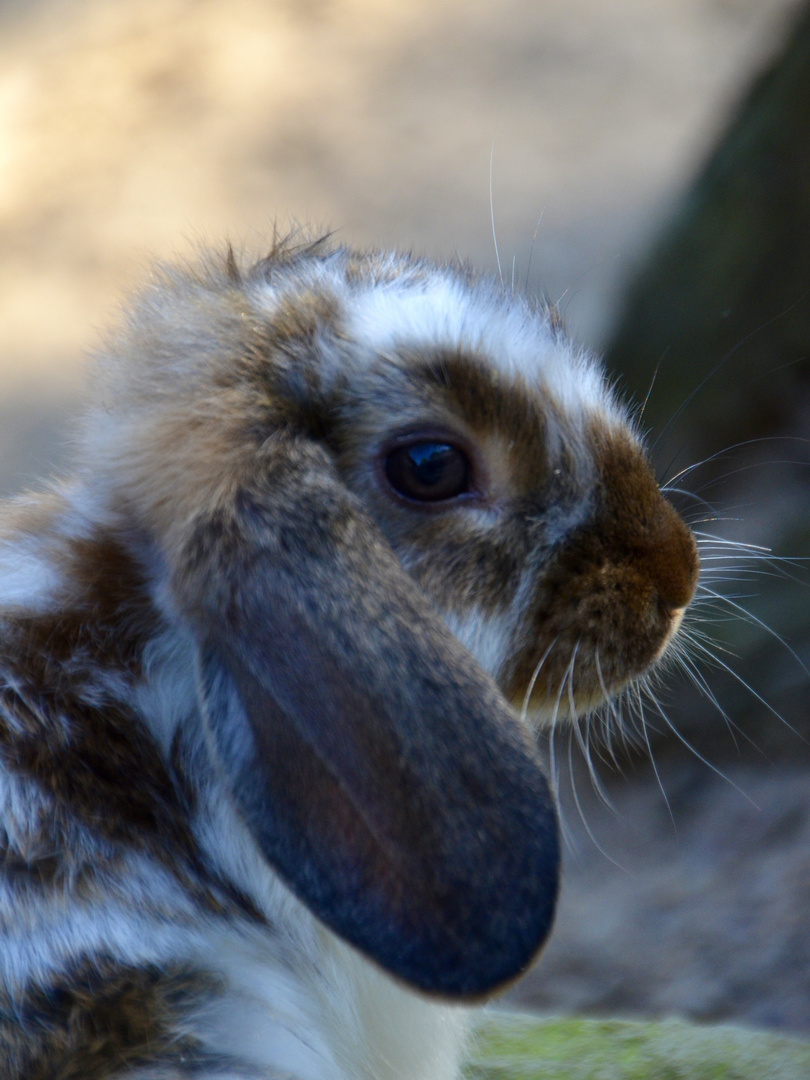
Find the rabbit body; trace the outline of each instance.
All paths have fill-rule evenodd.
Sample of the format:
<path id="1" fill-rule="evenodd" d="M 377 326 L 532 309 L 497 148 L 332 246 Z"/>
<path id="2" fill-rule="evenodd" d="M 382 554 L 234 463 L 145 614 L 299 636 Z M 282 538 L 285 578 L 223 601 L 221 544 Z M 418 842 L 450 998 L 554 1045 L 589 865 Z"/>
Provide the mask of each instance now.
<path id="1" fill-rule="evenodd" d="M 541 721 L 587 711 L 646 671 L 663 653 L 695 588 L 697 558 L 692 536 L 659 493 L 625 410 L 614 400 L 595 361 L 568 343 L 553 316 L 468 271 L 398 255 L 360 254 L 317 243 L 278 246 L 267 259 L 242 272 L 231 256 L 157 274 L 108 341 L 72 479 L 6 505 L 0 529 L 0 1077 L 68 1080 L 289 1077 L 298 1080 L 449 1080 L 457 1074 L 471 1003 L 525 971 L 549 930 L 554 905 L 558 857 L 553 803 L 520 709 Z"/>

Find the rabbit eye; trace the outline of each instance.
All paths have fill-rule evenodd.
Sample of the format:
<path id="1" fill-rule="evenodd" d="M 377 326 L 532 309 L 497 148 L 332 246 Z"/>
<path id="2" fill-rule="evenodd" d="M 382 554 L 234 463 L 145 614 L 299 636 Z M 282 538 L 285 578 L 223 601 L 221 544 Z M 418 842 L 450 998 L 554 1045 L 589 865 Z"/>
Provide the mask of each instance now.
<path id="1" fill-rule="evenodd" d="M 409 499 L 424 502 L 435 502 L 455 498 L 470 491 L 470 464 L 466 455 L 454 445 L 437 441 L 421 441 L 398 447 L 388 454 L 384 464 L 385 474 L 389 483 L 397 493 Z"/>

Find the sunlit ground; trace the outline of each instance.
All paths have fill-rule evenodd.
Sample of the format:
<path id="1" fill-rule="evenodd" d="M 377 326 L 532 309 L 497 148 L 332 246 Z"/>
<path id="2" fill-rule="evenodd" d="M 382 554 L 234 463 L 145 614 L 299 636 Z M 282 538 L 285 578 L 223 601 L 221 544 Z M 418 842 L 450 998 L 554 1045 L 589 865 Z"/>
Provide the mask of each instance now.
<path id="1" fill-rule="evenodd" d="M 260 251 L 276 222 L 316 221 L 352 244 L 398 245 L 496 267 L 490 220 L 490 161 L 494 212 L 503 274 L 561 301 L 573 330 L 590 343 L 604 337 L 624 275 L 649 230 L 684 183 L 740 88 L 777 37 L 792 0 L 617 0 L 310 0 L 29 0 L 4 2 L 0 15 L 0 490 L 12 489 L 62 458 L 63 418 L 73 409 L 86 353 L 126 289 L 143 277 L 150 258 L 184 252 L 194 243 L 229 238 Z"/>

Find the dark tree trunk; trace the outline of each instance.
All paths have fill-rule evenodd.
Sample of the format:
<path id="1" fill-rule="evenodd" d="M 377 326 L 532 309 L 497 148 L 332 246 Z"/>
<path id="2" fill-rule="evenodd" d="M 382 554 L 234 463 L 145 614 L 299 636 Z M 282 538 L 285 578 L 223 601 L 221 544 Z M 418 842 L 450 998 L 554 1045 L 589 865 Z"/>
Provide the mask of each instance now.
<path id="1" fill-rule="evenodd" d="M 678 456 L 701 457 L 748 438 L 788 433 L 805 424 L 810 380 L 810 6 L 805 6 L 785 47 L 755 83 L 676 216 L 647 257 L 628 294 L 618 331 L 608 351 L 608 366 L 621 373 L 637 396 L 644 398 L 653 368 L 660 366 L 644 419 L 659 431 L 693 392 L 691 400 L 662 443 L 661 460 L 680 446 L 686 432 L 687 445 Z"/>

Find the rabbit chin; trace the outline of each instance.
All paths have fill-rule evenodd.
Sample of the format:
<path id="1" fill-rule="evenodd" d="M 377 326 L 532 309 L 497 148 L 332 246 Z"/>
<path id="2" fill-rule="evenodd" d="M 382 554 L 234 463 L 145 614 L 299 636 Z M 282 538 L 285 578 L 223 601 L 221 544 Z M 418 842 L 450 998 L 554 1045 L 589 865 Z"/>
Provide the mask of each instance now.
<path id="1" fill-rule="evenodd" d="M 671 610 L 669 623 L 660 643 L 652 653 L 650 664 L 637 671 L 629 672 L 623 677 L 615 674 L 607 680 L 594 660 L 589 663 L 584 656 L 580 656 L 577 668 L 577 686 L 569 689 L 567 672 L 563 675 L 561 684 L 550 688 L 539 681 L 509 693 L 510 704 L 536 728 L 550 728 L 561 722 L 571 721 L 591 715 L 607 702 L 616 699 L 630 686 L 642 684 L 649 673 L 665 659 L 682 623 L 686 611 L 686 607 Z"/>
<path id="2" fill-rule="evenodd" d="M 568 723 L 591 715 L 607 702 L 612 700 L 621 694 L 624 689 L 636 681 L 629 678 L 610 687 L 607 694 L 600 688 L 584 692 L 579 689 L 570 694 L 565 691 L 561 694 L 546 696 L 542 694 L 516 695 L 511 698 L 511 704 L 519 713 L 522 719 L 536 730 L 553 728 L 562 723 Z"/>

